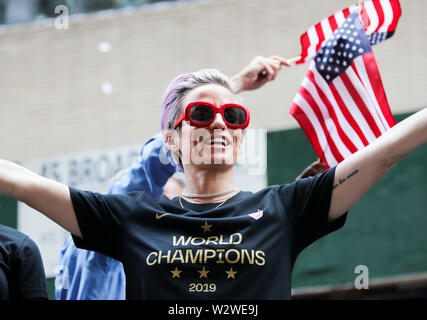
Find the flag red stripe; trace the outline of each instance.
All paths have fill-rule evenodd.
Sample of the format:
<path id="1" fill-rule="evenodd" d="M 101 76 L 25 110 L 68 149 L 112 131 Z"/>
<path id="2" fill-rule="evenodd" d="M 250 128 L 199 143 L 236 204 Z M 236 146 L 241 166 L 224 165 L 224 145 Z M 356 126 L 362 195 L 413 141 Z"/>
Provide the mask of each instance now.
<path id="1" fill-rule="evenodd" d="M 328 20 L 332 31 L 333 32 L 338 28 L 338 24 L 337 23 L 334 15 L 333 15 L 329 17 L 328 16 Z"/>
<path id="2" fill-rule="evenodd" d="M 320 88 L 315 80 L 312 70 L 308 70 L 307 77 L 312 83 L 314 85 L 317 92 L 324 105 L 327 107 L 329 114 L 335 125 L 337 129 L 338 133 L 338 134 L 345 145 L 350 152 L 353 153 L 357 151 L 358 150 L 351 140 L 343 130 L 341 126 L 335 111 L 332 105 L 321 88 Z"/>
<path id="3" fill-rule="evenodd" d="M 353 129 L 359 137 L 362 142 L 364 146 L 367 146 L 369 143 L 367 139 L 365 137 L 362 131 L 357 123 L 349 111 L 346 105 L 342 99 L 341 96 L 333 83 L 329 83 L 331 84 L 329 86 L 336 101 L 341 111 L 348 122 Z"/>
<path id="4" fill-rule="evenodd" d="M 353 85 L 353 84 L 346 73 L 347 72 L 343 72 L 340 77 L 349 93 L 352 99 L 355 103 L 358 108 L 368 124 L 371 130 L 377 138 L 382 134 L 375 121 L 370 111 L 360 96 L 358 92 Z"/>
<path id="5" fill-rule="evenodd" d="M 322 129 L 326 136 L 329 147 L 336 160 L 340 162 L 345 159 L 344 158 L 340 151 L 338 149 L 334 141 L 331 136 L 330 131 L 326 126 L 326 123 L 323 118 L 322 114 L 319 108 L 319 107 L 311 95 L 307 90 L 307 89 L 302 86 L 301 86 L 299 90 L 299 92 L 301 95 L 306 101 L 310 106 L 314 112 L 318 120 L 321 125 Z"/>
<path id="6" fill-rule="evenodd" d="M 349 9 L 350 8 L 347 8 L 342 11 L 344 15 L 344 18 L 347 18 L 350 14 L 351 13 Z"/>
<path id="7" fill-rule="evenodd" d="M 401 8 L 400 4 L 398 0 L 391 0 L 390 3 L 392 7 L 393 15 L 393 20 L 388 29 L 388 31 L 394 31 L 396 28 L 398 22 L 401 15 Z"/>
<path id="8" fill-rule="evenodd" d="M 306 32 L 300 36 L 300 41 L 302 48 L 301 59 L 296 62 L 296 64 L 304 63 L 308 53 L 308 49 L 310 46 L 310 42 L 309 37 L 307 32 Z"/>
<path id="9" fill-rule="evenodd" d="M 382 6 L 379 1 L 380 0 L 374 0 L 373 3 L 374 6 L 379 20 L 378 23 L 378 25 L 374 32 L 378 32 L 379 28 L 384 24 L 385 17 L 384 16 L 384 10 L 383 12 Z"/>
<path id="10" fill-rule="evenodd" d="M 375 58 L 373 52 L 370 52 L 362 55 L 363 61 L 366 67 L 369 72 L 367 72 L 371 86 L 372 88 L 379 106 L 389 126 L 392 127 L 396 124 L 395 120 L 391 112 L 386 95 L 384 89 L 382 81 Z"/>
<path id="11" fill-rule="evenodd" d="M 294 102 L 291 106 L 290 113 L 297 121 L 306 134 L 321 162 L 325 163 L 329 167 L 325 157 L 323 149 L 320 145 L 316 132 L 311 122 L 302 109 Z"/>

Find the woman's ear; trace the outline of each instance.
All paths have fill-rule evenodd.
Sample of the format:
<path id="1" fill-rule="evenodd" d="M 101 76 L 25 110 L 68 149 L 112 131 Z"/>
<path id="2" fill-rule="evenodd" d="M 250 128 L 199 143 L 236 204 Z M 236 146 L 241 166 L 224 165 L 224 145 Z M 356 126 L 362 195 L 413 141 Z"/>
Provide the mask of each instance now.
<path id="1" fill-rule="evenodd" d="M 170 129 L 168 129 L 164 131 L 163 136 L 166 143 L 167 147 L 170 151 L 172 158 L 178 166 L 182 169 L 181 159 L 180 142 L 180 138 L 179 134 L 176 130 Z"/>
<path id="2" fill-rule="evenodd" d="M 179 135 L 177 131 L 176 130 L 168 129 L 164 131 L 163 136 L 165 141 L 167 145 L 169 150 L 173 153 L 179 152 Z"/>

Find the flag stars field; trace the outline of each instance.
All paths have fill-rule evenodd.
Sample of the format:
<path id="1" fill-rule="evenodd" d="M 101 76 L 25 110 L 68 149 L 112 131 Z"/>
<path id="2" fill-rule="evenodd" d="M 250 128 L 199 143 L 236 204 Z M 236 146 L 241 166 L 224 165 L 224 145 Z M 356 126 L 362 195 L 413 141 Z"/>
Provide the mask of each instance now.
<path id="1" fill-rule="evenodd" d="M 370 45 L 368 44 L 364 44 L 359 39 L 364 36 L 364 29 L 352 29 L 357 31 L 350 32 L 350 26 L 356 27 L 352 24 L 344 23 L 343 27 L 335 32 L 328 41 L 324 42 L 322 46 L 319 50 L 316 59 L 316 65 L 319 70 L 324 71 L 326 66 L 326 73 L 320 72 L 328 83 L 334 79 L 345 70 L 351 60 L 363 53 L 364 51 L 363 45 Z M 345 29 L 346 33 L 352 36 L 340 35 L 339 32 Z M 359 40 L 359 44 L 356 44 L 355 40 Z M 352 22 L 351 16 L 347 19 Z M 346 61 L 346 64 L 340 63 Z"/>

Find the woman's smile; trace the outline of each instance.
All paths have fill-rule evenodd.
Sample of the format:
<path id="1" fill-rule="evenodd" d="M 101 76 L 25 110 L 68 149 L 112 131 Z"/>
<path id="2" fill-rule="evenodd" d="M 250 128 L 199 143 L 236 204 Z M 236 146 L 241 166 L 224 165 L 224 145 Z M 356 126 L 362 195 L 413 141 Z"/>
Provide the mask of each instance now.
<path id="1" fill-rule="evenodd" d="M 204 138 L 202 141 L 203 144 L 210 146 L 213 148 L 222 148 L 229 147 L 231 144 L 231 140 L 227 137 L 223 135 L 219 136 L 213 136 Z"/>

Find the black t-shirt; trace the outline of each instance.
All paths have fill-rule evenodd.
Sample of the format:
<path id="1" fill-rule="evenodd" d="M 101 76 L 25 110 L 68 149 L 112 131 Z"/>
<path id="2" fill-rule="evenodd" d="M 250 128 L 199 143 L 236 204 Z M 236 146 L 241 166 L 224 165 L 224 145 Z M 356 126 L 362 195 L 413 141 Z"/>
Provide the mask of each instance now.
<path id="1" fill-rule="evenodd" d="M 14 229 L 0 225 L 0 300 L 21 300 L 44 299 L 48 299 L 46 287 L 46 279 L 41 256 L 38 248 L 34 242 L 26 235 Z"/>
<path id="2" fill-rule="evenodd" d="M 72 201 L 83 238 L 74 237 L 75 244 L 79 247 L 100 252 L 122 262 L 126 276 L 126 299 L 289 299 L 291 294 L 291 273 L 296 257 L 304 248 L 317 239 L 343 226 L 347 214 L 329 224 L 328 217 L 335 167 L 314 177 L 306 178 L 290 184 L 270 186 L 258 192 L 240 192 L 218 207 L 219 203 L 213 204 L 194 204 L 178 198 L 170 200 L 163 196 L 156 200 L 144 192 L 135 192 L 124 195 L 105 195 L 70 188 Z"/>

